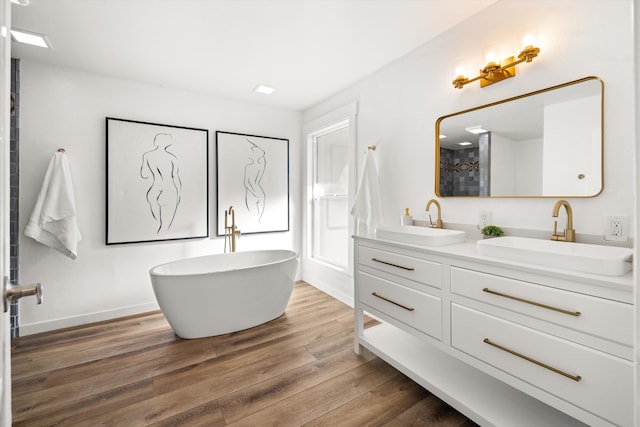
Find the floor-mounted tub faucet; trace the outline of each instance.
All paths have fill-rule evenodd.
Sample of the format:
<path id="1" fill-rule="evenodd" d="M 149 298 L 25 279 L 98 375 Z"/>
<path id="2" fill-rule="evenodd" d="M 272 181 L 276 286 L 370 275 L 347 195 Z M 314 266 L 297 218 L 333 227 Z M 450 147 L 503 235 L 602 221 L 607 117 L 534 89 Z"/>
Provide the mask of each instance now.
<path id="1" fill-rule="evenodd" d="M 438 201 L 434 199 L 430 199 L 427 203 L 425 209 L 428 213 L 429 211 L 431 204 L 435 204 L 437 208 L 437 220 L 435 224 L 432 220 L 431 215 L 430 213 L 429 215 L 429 220 L 431 229 L 432 228 L 443 228 L 443 223 L 441 217 L 441 207 Z"/>
<path id="2" fill-rule="evenodd" d="M 557 219 L 554 223 L 553 233 L 550 240 L 571 242 L 575 242 L 575 231 L 573 228 L 573 218 L 572 209 L 569 203 L 565 200 L 559 200 L 555 205 L 553 209 L 552 217 L 557 218 L 559 213 L 560 207 L 564 206 L 566 211 L 567 217 L 567 221 L 565 230 L 563 235 L 558 235 L 557 230 Z"/>
<path id="3" fill-rule="evenodd" d="M 228 210 L 225 210 L 225 246 L 224 251 L 226 254 L 227 248 L 227 241 L 229 241 L 230 251 L 235 253 L 236 249 L 236 240 L 241 233 L 239 229 L 237 229 L 235 222 L 235 212 L 232 205 Z M 231 224 L 229 224 L 229 216 L 231 219 Z"/>

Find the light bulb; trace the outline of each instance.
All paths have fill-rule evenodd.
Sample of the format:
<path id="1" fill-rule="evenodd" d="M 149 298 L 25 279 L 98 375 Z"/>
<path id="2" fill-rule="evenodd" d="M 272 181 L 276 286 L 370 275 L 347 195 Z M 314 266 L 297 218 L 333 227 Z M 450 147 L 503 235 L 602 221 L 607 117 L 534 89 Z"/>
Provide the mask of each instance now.
<path id="1" fill-rule="evenodd" d="M 535 36 L 532 34 L 526 34 L 522 39 L 522 46 L 525 47 L 534 46 L 535 42 Z"/>

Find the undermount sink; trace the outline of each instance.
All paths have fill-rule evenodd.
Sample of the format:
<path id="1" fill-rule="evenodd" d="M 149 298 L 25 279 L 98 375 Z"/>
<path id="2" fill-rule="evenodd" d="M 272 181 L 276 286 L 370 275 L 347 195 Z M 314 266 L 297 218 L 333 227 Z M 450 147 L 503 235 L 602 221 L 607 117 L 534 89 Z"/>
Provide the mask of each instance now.
<path id="1" fill-rule="evenodd" d="M 396 241 L 406 243 L 425 246 L 442 246 L 465 242 L 465 232 L 456 230 L 442 229 L 418 226 L 392 226 L 390 227 L 381 227 L 376 230 L 376 235 L 378 238 Z"/>
<path id="2" fill-rule="evenodd" d="M 489 256 L 514 261 L 590 273 L 612 276 L 618 276 L 624 274 L 632 269 L 632 249 L 589 244 L 562 242 L 538 239 L 507 236 L 477 241 L 477 250 L 480 255 Z"/>

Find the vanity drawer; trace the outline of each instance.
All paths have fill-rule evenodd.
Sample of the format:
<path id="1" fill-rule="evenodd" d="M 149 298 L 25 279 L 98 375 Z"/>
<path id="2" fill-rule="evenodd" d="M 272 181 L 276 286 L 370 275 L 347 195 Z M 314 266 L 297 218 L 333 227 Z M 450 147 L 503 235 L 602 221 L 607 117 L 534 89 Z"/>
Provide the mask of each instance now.
<path id="1" fill-rule="evenodd" d="M 441 299 L 435 296 L 420 292 L 415 290 L 363 272 L 359 271 L 356 277 L 360 302 L 403 323 L 440 340 L 442 335 L 441 320 Z"/>
<path id="2" fill-rule="evenodd" d="M 358 252 L 358 263 L 366 266 L 412 280 L 440 289 L 442 281 L 441 264 L 414 257 L 386 251 L 365 246 L 360 246 Z"/>
<path id="3" fill-rule="evenodd" d="M 632 425 L 633 415 L 633 367 L 632 363 L 568 341 L 453 303 L 452 308 L 452 346 L 465 353 L 547 392 L 619 425 Z M 535 362 L 547 365 L 542 366 Z"/>
<path id="4" fill-rule="evenodd" d="M 451 289 L 453 293 L 467 297 L 579 331 L 628 346 L 633 346 L 633 309 L 632 305 L 562 290 L 527 282 L 455 267 L 451 267 Z"/>

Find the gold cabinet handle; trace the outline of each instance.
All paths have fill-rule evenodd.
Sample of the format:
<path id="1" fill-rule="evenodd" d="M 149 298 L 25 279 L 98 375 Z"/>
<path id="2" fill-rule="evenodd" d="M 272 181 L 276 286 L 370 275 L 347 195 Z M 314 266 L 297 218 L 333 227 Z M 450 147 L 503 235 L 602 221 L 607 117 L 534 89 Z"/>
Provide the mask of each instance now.
<path id="1" fill-rule="evenodd" d="M 484 292 L 510 299 L 529 304 L 539 307 L 559 312 L 565 314 L 577 317 L 581 315 L 581 312 L 577 311 L 571 311 L 551 306 L 533 301 L 506 294 L 492 290 L 488 288 L 483 288 L 483 292 Z"/>
<path id="2" fill-rule="evenodd" d="M 395 305 L 404 309 L 411 312 L 415 310 L 413 307 L 409 307 L 399 303 L 380 295 L 375 292 L 372 292 L 372 295 L 378 298 Z"/>
<path id="3" fill-rule="evenodd" d="M 483 341 L 483 342 L 506 352 L 521 358 L 542 367 L 552 371 L 563 376 L 578 382 L 582 379 L 580 375 L 572 375 L 563 371 L 531 358 L 520 353 L 514 351 L 510 349 L 490 341 L 490 339 L 486 338 Z"/>
<path id="4" fill-rule="evenodd" d="M 372 258 L 371 260 L 375 262 L 381 263 L 387 265 L 402 269 L 410 271 L 414 271 L 415 269 L 411 267 L 407 267 L 391 263 L 386 261 L 380 260 L 376 258 Z"/>

